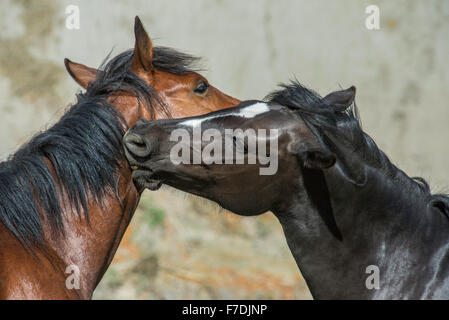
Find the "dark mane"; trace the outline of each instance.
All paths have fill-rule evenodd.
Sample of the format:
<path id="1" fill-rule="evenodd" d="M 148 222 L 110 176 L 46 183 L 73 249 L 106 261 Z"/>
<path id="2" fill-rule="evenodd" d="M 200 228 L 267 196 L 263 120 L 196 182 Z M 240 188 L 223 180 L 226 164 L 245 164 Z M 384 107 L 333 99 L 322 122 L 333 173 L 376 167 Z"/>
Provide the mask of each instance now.
<path id="1" fill-rule="evenodd" d="M 81 217 L 88 219 L 88 200 L 90 196 L 100 206 L 104 195 L 117 194 L 118 171 L 121 162 L 125 160 L 121 146 L 121 141 L 127 126 L 123 117 L 107 99 L 116 92 L 123 91 L 134 93 L 137 97 L 140 105 L 147 107 L 153 115 L 157 107 L 168 115 L 168 111 L 161 101 L 156 91 L 130 70 L 133 53 L 133 49 L 118 55 L 105 64 L 94 82 L 90 84 L 85 93 L 78 94 L 76 103 L 70 107 L 60 120 L 49 129 L 36 135 L 5 161 L 0 164 L 0 220 L 11 233 L 27 248 L 35 247 L 42 243 L 44 237 L 41 219 L 48 220 L 54 232 L 64 233 L 62 207 L 68 207 Z M 199 59 L 166 47 L 155 47 L 153 53 L 154 60 L 153 65 L 160 70 L 176 74 L 185 74 L 195 71 L 194 65 Z"/>
<path id="2" fill-rule="evenodd" d="M 86 92 L 86 96 L 105 96 L 105 98 L 117 91 L 126 91 L 134 93 L 137 97 L 139 101 L 143 101 L 150 109 L 150 113 L 153 118 L 156 108 L 168 116 L 169 112 L 166 107 L 160 99 L 156 91 L 143 80 L 130 70 L 133 56 L 133 50 L 131 49 L 118 55 L 107 63 L 97 75 L 97 79 L 90 85 Z M 170 73 L 180 75 L 186 74 L 198 71 L 198 66 L 200 58 L 166 47 L 153 47 L 153 66 L 159 70 Z"/>
<path id="3" fill-rule="evenodd" d="M 372 138 L 363 131 L 361 124 L 357 107 L 355 103 L 343 111 L 338 111 L 336 107 L 330 104 L 317 93 L 305 87 L 295 80 L 288 84 L 281 84 L 281 89 L 271 93 L 265 98 L 268 102 L 277 103 L 298 111 L 306 124 L 316 136 L 344 162 L 345 153 L 357 153 L 365 163 L 380 170 L 384 176 L 394 179 L 401 176 L 400 180 L 408 185 L 402 186 L 407 190 L 419 190 L 425 201 L 442 212 L 449 217 L 449 196 L 445 194 L 431 194 L 429 185 L 423 178 L 417 177 L 411 178 L 393 164 L 391 162 L 384 152 L 380 150 Z M 358 179 L 347 173 L 348 180 L 363 180 L 363 177 Z M 343 172 L 349 170 L 343 166 Z"/>

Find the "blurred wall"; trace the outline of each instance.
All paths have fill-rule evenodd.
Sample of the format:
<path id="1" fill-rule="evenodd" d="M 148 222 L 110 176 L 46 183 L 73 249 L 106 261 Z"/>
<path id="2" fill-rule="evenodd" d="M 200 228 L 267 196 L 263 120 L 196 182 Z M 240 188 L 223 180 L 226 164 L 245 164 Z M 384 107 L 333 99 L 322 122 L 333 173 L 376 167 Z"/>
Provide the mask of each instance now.
<path id="1" fill-rule="evenodd" d="M 333 1 L 238 0 L 126 1 L 46 1 L 0 0 L 0 160 L 4 158 L 38 130 L 57 120 L 68 105 L 75 101 L 75 94 L 79 89 L 64 70 L 63 57 L 92 66 L 98 66 L 112 49 L 114 55 L 133 46 L 133 18 L 138 14 L 156 45 L 170 46 L 204 57 L 208 71 L 203 73 L 213 84 L 225 92 L 240 99 L 261 98 L 276 87 L 277 83 L 296 77 L 304 84 L 324 95 L 332 90 L 353 85 L 357 87 L 357 101 L 365 129 L 398 166 L 413 176 L 418 175 L 427 178 L 434 191 L 448 191 L 449 171 L 446 164 L 449 152 L 445 142 L 449 137 L 448 79 L 449 75 L 449 1 L 363 1 L 355 0 Z M 257 218 L 242 218 L 227 214 L 209 213 L 214 210 L 195 199 L 184 199 L 183 195 L 169 191 L 147 192 L 117 257 L 96 293 L 97 298 L 304 298 L 310 297 L 287 248 L 277 221 L 268 214 Z M 374 3 L 380 7 L 380 30 L 368 30 L 365 26 L 365 7 Z M 79 5 L 81 21 L 80 30 L 69 30 L 65 28 L 66 5 Z"/>

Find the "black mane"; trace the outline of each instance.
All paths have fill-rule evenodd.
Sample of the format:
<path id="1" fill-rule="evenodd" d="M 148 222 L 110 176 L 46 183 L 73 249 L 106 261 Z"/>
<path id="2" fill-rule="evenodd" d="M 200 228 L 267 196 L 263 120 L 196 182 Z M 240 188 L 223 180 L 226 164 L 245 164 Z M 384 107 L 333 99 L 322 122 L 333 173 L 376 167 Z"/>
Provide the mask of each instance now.
<path id="1" fill-rule="evenodd" d="M 0 165 L 0 220 L 11 233 L 26 247 L 34 247 L 42 243 L 44 237 L 41 218 L 48 220 L 54 232 L 64 232 L 64 227 L 62 209 L 63 205 L 69 207 L 80 216 L 89 217 L 87 209 L 89 198 L 100 205 L 103 196 L 117 193 L 118 171 L 121 161 L 125 161 L 121 145 L 121 141 L 127 126 L 122 116 L 107 99 L 116 92 L 123 91 L 134 93 L 137 97 L 140 105 L 147 107 L 153 115 L 157 107 L 168 115 L 167 110 L 155 90 L 130 70 L 133 53 L 133 49 L 120 54 L 106 63 L 93 83 L 90 84 L 85 93 L 78 94 L 76 103 L 70 107 L 60 120 L 49 129 L 38 134 Z M 153 65 L 160 70 L 176 74 L 187 74 L 195 71 L 194 65 L 199 59 L 166 47 L 155 47 L 153 53 Z"/>
<path id="2" fill-rule="evenodd" d="M 369 165 L 380 170 L 385 177 L 393 179 L 401 176 L 401 182 L 407 184 L 402 186 L 404 190 L 418 190 L 423 200 L 442 211 L 449 219 L 449 196 L 445 194 L 431 194 L 429 185 L 423 178 L 417 177 L 410 178 L 403 171 L 396 167 L 378 147 L 372 138 L 363 131 L 355 102 L 344 111 L 338 111 L 336 107 L 330 104 L 317 93 L 305 87 L 295 80 L 288 84 L 281 84 L 281 89 L 271 93 L 264 99 L 270 102 L 277 103 L 298 111 L 306 124 L 316 136 L 344 162 L 344 152 L 356 153 Z M 353 178 L 350 173 L 346 176 L 355 183 L 365 177 Z M 348 169 L 343 168 L 343 172 Z"/>

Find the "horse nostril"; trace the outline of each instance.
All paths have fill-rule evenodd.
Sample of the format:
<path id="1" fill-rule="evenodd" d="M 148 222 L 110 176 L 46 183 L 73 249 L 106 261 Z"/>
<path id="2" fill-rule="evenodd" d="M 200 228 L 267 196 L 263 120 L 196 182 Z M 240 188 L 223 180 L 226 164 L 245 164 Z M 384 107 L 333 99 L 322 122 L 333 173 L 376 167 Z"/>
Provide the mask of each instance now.
<path id="1" fill-rule="evenodd" d="M 147 144 L 142 136 L 139 135 L 134 133 L 129 133 L 125 135 L 124 141 L 125 145 L 129 152 L 140 157 L 144 157 L 149 155 L 150 151 Z"/>

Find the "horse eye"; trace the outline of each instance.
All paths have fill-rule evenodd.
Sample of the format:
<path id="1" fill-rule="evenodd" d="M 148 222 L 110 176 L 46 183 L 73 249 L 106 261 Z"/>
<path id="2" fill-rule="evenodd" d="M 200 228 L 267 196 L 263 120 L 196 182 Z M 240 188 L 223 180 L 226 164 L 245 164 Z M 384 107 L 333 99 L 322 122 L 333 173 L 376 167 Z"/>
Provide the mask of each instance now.
<path id="1" fill-rule="evenodd" d="M 205 82 L 201 82 L 194 90 L 195 93 L 200 94 L 204 94 L 207 90 L 209 88 L 209 84 Z"/>

